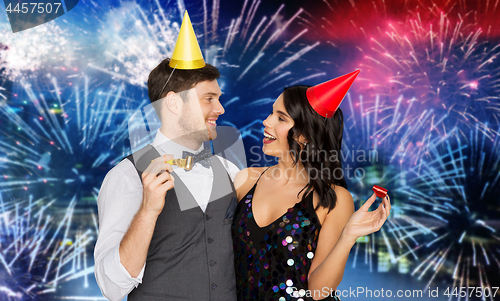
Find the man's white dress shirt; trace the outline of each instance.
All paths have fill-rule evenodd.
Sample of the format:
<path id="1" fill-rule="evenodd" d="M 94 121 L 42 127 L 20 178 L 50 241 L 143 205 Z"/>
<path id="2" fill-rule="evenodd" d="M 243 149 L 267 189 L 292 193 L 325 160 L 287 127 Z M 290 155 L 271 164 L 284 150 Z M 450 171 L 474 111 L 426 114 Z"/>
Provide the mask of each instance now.
<path id="1" fill-rule="evenodd" d="M 142 183 L 134 166 L 130 160 L 123 160 L 108 172 L 101 187 L 98 197 L 99 233 L 94 253 L 96 279 L 104 296 L 111 300 L 120 300 L 141 283 L 145 268 L 145 264 L 137 278 L 132 278 L 128 272 L 120 262 L 119 251 L 119 246 L 122 238 L 128 230 L 131 222 L 141 206 L 143 192 Z M 208 204 L 213 182 L 213 172 L 211 167 L 207 168 L 199 164 L 195 164 L 190 172 L 174 165 L 173 170 L 187 187 L 200 207 L 204 212 Z M 195 154 L 203 150 L 203 145 L 196 151 L 191 150 L 168 139 L 158 129 L 153 145 L 160 155 L 173 154 L 175 158 L 182 158 L 183 151 L 188 151 Z M 239 170 L 233 163 L 217 155 L 233 181 Z"/>

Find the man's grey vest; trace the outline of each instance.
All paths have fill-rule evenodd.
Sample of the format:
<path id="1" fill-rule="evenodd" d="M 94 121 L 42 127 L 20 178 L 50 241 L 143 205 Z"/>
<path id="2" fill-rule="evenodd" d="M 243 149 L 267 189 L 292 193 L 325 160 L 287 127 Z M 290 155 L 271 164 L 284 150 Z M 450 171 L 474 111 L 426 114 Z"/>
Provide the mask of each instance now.
<path id="1" fill-rule="evenodd" d="M 158 218 L 148 251 L 145 270 L 142 283 L 128 295 L 128 301 L 187 300 L 236 301 L 234 261 L 231 232 L 231 226 L 237 201 L 234 187 L 228 174 L 219 159 L 214 156 L 212 160 L 212 166 L 214 177 L 213 187 L 208 205 L 204 214 L 185 185 L 174 172 L 175 187 L 167 192 L 163 210 Z M 142 171 L 150 164 L 151 160 L 160 156 L 154 147 L 149 146 L 127 157 L 135 166 L 141 179 Z M 178 195 L 184 208 L 192 208 L 187 210 L 180 210 Z M 134 158 L 140 158 L 134 163 Z M 227 192 L 217 196 L 222 191 Z M 140 157 L 135 154 L 141 153 Z"/>

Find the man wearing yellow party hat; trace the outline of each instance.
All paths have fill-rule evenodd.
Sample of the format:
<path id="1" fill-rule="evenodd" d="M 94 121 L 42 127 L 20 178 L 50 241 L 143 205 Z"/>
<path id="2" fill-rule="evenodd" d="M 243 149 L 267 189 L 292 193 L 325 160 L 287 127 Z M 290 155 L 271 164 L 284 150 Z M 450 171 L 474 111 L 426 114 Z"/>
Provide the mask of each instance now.
<path id="1" fill-rule="evenodd" d="M 236 300 L 235 281 L 231 233 L 231 224 L 237 201 L 232 181 L 239 170 L 234 164 L 218 156 L 214 156 L 202 143 L 217 138 L 216 119 L 225 112 L 219 100 L 221 93 L 217 80 L 221 74 L 215 67 L 205 63 L 187 12 L 186 11 L 172 58 L 163 60 L 150 74 L 148 80 L 148 95 L 162 124 L 153 143 L 125 158 L 106 175 L 98 197 L 99 223 L 99 235 L 94 254 L 96 279 L 104 296 L 111 300 L 119 300 L 128 295 L 128 300 L 204 300 L 231 301 Z M 174 157 L 191 163 L 172 167 Z"/>

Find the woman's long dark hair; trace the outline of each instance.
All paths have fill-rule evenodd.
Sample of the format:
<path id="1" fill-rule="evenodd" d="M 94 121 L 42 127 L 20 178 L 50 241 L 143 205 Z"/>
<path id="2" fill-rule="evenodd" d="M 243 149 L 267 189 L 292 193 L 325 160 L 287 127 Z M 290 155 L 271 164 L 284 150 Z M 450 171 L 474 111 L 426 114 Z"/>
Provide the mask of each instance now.
<path id="1" fill-rule="evenodd" d="M 322 206 L 331 210 L 336 206 L 337 198 L 335 191 L 331 188 L 335 185 L 341 186 L 347 189 L 347 185 L 343 175 L 341 159 L 341 149 L 343 134 L 343 114 L 339 107 L 332 118 L 327 118 L 323 117 L 314 110 L 309 103 L 306 97 L 306 91 L 309 86 L 292 86 L 284 89 L 283 95 L 285 108 L 290 117 L 294 120 L 294 126 L 289 130 L 287 138 L 291 155 L 295 166 L 300 159 L 309 176 L 309 182 L 299 193 L 306 189 L 303 198 L 305 198 L 311 190 L 315 190 L 319 197 L 319 202 L 318 206 Z M 302 135 L 306 139 L 307 144 L 301 152 L 301 145 L 295 140 Z"/>

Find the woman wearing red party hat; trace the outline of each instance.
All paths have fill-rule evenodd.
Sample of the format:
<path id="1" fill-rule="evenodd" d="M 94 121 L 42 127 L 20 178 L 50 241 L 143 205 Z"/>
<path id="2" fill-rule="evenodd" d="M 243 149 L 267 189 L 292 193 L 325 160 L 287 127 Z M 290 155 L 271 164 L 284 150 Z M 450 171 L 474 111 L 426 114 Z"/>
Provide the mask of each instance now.
<path id="1" fill-rule="evenodd" d="M 235 183 L 239 200 L 234 219 L 232 232 L 234 245 L 238 300 L 339 300 L 335 292 L 342 279 L 348 255 L 357 238 L 378 231 L 388 217 L 391 208 L 389 197 L 385 197 L 376 211 L 368 212 L 370 205 L 377 199 L 374 193 L 358 211 L 354 212 L 354 203 L 343 176 L 340 152 L 342 143 L 343 121 L 342 111 L 338 107 L 358 74 L 359 70 L 312 87 L 298 86 L 286 88 L 274 103 L 270 114 L 264 122 L 263 153 L 278 158 L 278 164 L 270 167 L 244 169 L 236 176 Z"/>

